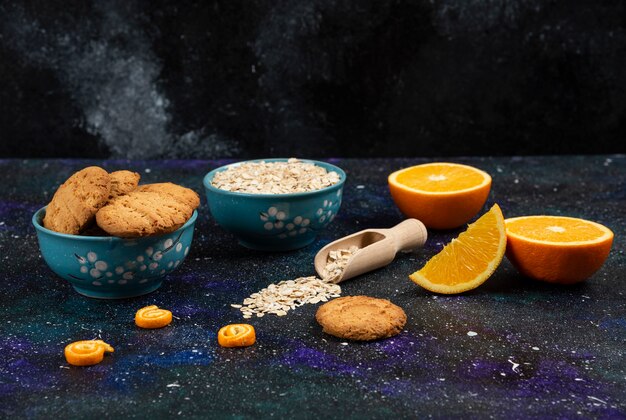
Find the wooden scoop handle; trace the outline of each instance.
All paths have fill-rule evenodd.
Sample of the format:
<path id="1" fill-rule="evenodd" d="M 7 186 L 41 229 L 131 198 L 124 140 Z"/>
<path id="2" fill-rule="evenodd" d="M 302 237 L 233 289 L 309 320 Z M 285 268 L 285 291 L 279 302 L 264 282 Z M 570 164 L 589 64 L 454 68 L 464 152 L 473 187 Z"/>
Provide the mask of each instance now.
<path id="1" fill-rule="evenodd" d="M 389 229 L 388 228 L 386 234 L 393 238 L 395 243 L 396 251 L 409 251 L 423 246 L 427 238 L 427 230 L 423 223 L 416 219 L 408 219 Z"/>

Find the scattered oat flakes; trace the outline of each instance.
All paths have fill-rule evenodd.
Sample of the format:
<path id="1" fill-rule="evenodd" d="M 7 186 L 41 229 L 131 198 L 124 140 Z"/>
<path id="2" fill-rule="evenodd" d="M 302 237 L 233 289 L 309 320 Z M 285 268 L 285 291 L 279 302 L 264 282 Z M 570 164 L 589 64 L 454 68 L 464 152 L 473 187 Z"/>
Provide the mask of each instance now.
<path id="1" fill-rule="evenodd" d="M 266 288 L 252 294 L 248 298 L 244 299 L 243 304 L 240 308 L 244 318 L 250 318 L 254 315 L 261 317 L 267 314 L 274 314 L 278 316 L 286 316 L 288 311 L 308 303 L 318 303 L 322 301 L 326 302 L 330 298 L 339 297 L 341 293 L 341 289 L 339 285 L 329 283 L 314 276 L 308 277 L 301 277 L 294 280 L 285 280 L 275 284 L 271 284 Z M 233 304 L 233 307 L 240 306 Z"/>
<path id="2" fill-rule="evenodd" d="M 214 187 L 228 191 L 255 194 L 284 194 L 319 190 L 335 184 L 340 181 L 339 173 L 332 171 L 328 172 L 325 168 L 309 163 L 303 162 L 295 158 L 291 158 L 286 162 L 247 162 L 230 167 L 226 170 L 216 173 L 212 181 Z"/>
<path id="3" fill-rule="evenodd" d="M 342 275 L 343 271 L 347 265 L 348 261 L 359 249 L 357 246 L 352 246 L 348 249 L 343 249 L 331 250 L 328 255 L 326 264 L 321 275 L 324 280 L 330 283 L 337 283 Z"/>

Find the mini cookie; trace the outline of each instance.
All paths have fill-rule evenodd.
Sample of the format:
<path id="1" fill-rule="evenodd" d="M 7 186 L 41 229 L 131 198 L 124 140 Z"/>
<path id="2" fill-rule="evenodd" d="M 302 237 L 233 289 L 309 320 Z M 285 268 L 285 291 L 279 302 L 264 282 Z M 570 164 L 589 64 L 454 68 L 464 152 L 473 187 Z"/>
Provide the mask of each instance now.
<path id="1" fill-rule="evenodd" d="M 75 173 L 62 184 L 55 193 L 47 208 L 43 223 L 46 228 L 57 232 L 69 234 L 77 234 L 92 222 L 97 211 L 107 202 L 110 192 L 110 176 L 104 169 L 95 166 L 85 168 Z"/>
<path id="2" fill-rule="evenodd" d="M 97 212 L 96 219 L 98 226 L 111 235 L 121 237 L 137 237 L 155 235 L 171 232 L 182 226 L 191 216 L 194 209 L 171 196 L 157 192 L 143 191 L 133 191 L 125 195 L 119 196 L 111 201 Z"/>
<path id="3" fill-rule="evenodd" d="M 400 333 L 406 322 L 406 314 L 402 309 L 388 300 L 362 296 L 348 296 L 335 299 L 324 304 L 319 308 L 316 314 L 316 319 L 323 328 L 324 332 L 337 337 L 351 340 L 366 341 L 391 337 Z"/>
<path id="4" fill-rule="evenodd" d="M 110 199 L 114 198 L 121 195 L 126 194 L 136 189 L 138 185 L 141 176 L 137 173 L 126 170 L 121 170 L 110 173 L 111 183 Z"/>
<path id="5" fill-rule="evenodd" d="M 188 188 L 168 182 L 164 183 L 158 183 L 139 185 L 135 191 L 154 192 L 167 195 L 179 202 L 187 205 L 193 209 L 196 209 L 200 203 L 199 195 L 194 191 Z"/>

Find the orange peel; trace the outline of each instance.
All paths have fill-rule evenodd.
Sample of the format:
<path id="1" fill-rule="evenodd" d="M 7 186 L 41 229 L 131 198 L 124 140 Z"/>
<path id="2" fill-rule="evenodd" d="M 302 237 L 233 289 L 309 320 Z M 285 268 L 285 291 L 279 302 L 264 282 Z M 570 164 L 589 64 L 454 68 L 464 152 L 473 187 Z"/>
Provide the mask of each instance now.
<path id="1" fill-rule="evenodd" d="M 64 354 L 66 359 L 69 364 L 77 366 L 88 366 L 98 364 L 103 360 L 105 352 L 111 353 L 114 352 L 113 347 L 101 340 L 85 340 L 69 343 L 64 350 Z"/>
<path id="2" fill-rule="evenodd" d="M 256 336 L 254 326 L 247 324 L 230 324 L 221 328 L 218 333 L 218 342 L 221 347 L 244 347 L 253 345 L 256 340 Z"/>
<path id="3" fill-rule="evenodd" d="M 136 312 L 135 319 L 136 325 L 142 328 L 150 329 L 161 328 L 169 325 L 172 321 L 172 312 L 168 310 L 159 308 L 155 305 L 151 305 L 140 309 Z"/>

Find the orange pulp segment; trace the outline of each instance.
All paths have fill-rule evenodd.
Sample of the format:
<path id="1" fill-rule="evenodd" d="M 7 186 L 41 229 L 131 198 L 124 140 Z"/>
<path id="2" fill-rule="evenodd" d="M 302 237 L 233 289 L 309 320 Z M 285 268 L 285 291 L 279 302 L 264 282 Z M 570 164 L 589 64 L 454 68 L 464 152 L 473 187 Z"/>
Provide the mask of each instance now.
<path id="1" fill-rule="evenodd" d="M 491 276 L 502 260 L 506 247 L 506 236 L 504 220 L 501 210 L 497 204 L 475 222 L 469 225 L 467 229 L 443 248 L 440 252 L 429 260 L 423 268 L 409 276 L 412 281 L 428 290 L 438 293 L 447 294 L 459 293 L 473 289 L 479 286 Z"/>
<path id="2" fill-rule="evenodd" d="M 396 177 L 397 182 L 409 188 L 419 190 L 426 193 L 452 193 L 478 187 L 488 182 L 490 178 L 488 174 L 475 168 L 465 165 L 450 163 L 433 163 L 429 164 L 419 165 L 400 172 Z"/>
<path id="3" fill-rule="evenodd" d="M 549 242 L 561 244 L 589 243 L 600 242 L 613 236 L 612 232 L 604 226 L 596 223 L 581 219 L 561 216 L 526 216 L 524 217 L 511 218 L 506 220 L 506 229 L 508 234 L 534 241 L 543 242 Z"/>

